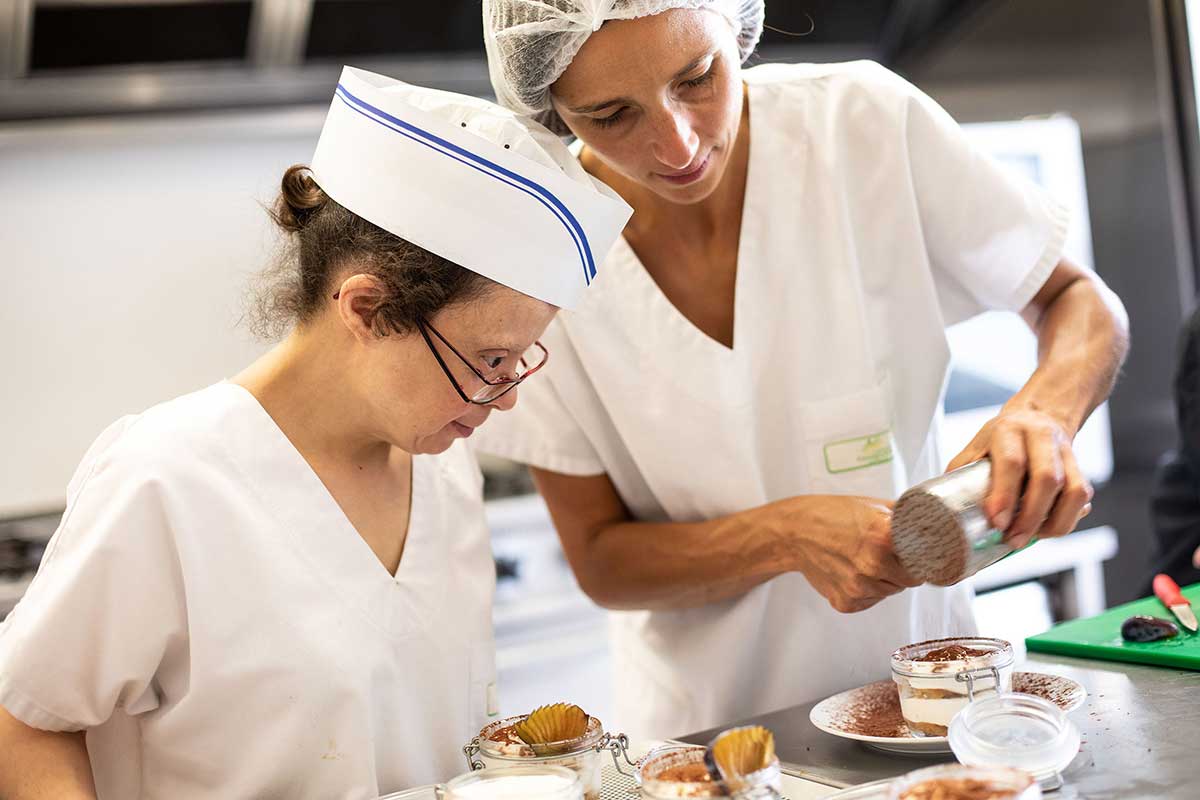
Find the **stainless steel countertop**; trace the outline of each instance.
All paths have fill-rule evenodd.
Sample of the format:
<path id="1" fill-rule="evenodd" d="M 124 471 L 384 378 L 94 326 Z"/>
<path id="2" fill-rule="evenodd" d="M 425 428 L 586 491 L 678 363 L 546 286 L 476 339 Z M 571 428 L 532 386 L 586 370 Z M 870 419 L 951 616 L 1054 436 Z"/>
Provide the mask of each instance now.
<path id="1" fill-rule="evenodd" d="M 1081 753 L 1063 774 L 1067 785 L 1089 800 L 1129 800 L 1139 798 L 1194 800 L 1200 797 L 1200 673 L 1140 665 L 1031 654 L 1021 669 L 1063 675 L 1079 681 L 1088 691 L 1088 701 L 1070 715 L 1082 732 Z M 883 754 L 851 740 L 844 740 L 819 731 L 808 720 L 813 703 L 753 717 L 733 724 L 760 724 L 774 731 L 779 756 L 787 772 L 838 788 L 888 778 L 953 757 L 915 757 Z M 716 734 L 715 729 L 682 737 L 685 742 L 706 743 Z"/>

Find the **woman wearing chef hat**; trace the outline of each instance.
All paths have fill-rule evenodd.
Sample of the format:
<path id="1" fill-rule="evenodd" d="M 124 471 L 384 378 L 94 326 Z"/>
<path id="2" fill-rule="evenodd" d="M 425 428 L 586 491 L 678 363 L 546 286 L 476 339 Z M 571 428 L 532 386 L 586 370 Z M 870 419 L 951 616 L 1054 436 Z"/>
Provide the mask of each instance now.
<path id="1" fill-rule="evenodd" d="M 1039 335 L 1040 368 L 951 465 L 991 456 L 996 474 L 986 508 L 993 522 L 1017 542 L 1068 533 L 1087 510 L 1091 492 L 1072 455 L 1072 436 L 1109 390 L 1127 347 L 1122 306 L 1096 276 L 1061 257 L 1067 216 L 1049 197 L 975 153 L 948 114 L 903 79 L 872 63 L 741 67 L 759 39 L 763 0 L 484 0 L 484 27 L 492 81 L 500 102 L 580 141 L 581 164 L 632 204 L 634 215 L 581 308 L 554 321 L 546 335 L 556 360 L 514 413 L 486 432 L 481 446 L 531 464 L 581 586 L 613 615 L 619 725 L 636 736 L 670 736 L 819 697 L 880 676 L 893 646 L 973 627 L 968 590 L 904 590 L 914 584 L 891 551 L 888 498 L 946 465 L 937 448 L 938 413 L 949 362 L 944 328 L 990 308 L 1022 312 Z"/>
<path id="2" fill-rule="evenodd" d="M 83 797 L 361 798 L 449 777 L 461 767 L 461 746 L 495 710 L 491 605 L 495 575 L 483 519 L 479 471 L 462 441 L 493 412 L 513 407 L 518 384 L 537 373 L 547 354 L 537 340 L 558 307 L 574 306 L 630 213 L 622 202 L 594 184 L 555 137 L 486 102 L 419 88 L 349 68 L 342 75 L 309 171 L 295 166 L 286 173 L 275 217 L 293 237 L 294 255 L 268 299 L 267 321 L 292 324 L 283 342 L 234 378 L 115 422 L 92 446 L 70 485 L 68 507 L 33 584 L 0 633 L 0 797 Z"/>

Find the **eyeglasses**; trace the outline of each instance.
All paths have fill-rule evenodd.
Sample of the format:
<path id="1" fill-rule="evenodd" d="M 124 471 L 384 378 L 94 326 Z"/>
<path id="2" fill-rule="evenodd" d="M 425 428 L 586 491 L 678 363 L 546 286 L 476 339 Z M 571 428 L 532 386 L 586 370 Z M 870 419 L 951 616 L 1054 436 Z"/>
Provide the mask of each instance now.
<path id="1" fill-rule="evenodd" d="M 535 341 L 527 354 L 536 349 L 540 351 L 540 356 L 531 367 L 525 356 L 519 358 L 517 370 L 512 375 L 503 377 L 497 380 L 489 380 L 478 370 L 439 332 L 425 320 L 418 320 L 418 327 L 427 345 L 445 374 L 464 402 L 483 405 L 494 402 L 544 366 L 548 359 L 548 351 L 539 341 Z M 469 396 L 451 371 L 427 332 L 432 332 L 484 385 Z"/>

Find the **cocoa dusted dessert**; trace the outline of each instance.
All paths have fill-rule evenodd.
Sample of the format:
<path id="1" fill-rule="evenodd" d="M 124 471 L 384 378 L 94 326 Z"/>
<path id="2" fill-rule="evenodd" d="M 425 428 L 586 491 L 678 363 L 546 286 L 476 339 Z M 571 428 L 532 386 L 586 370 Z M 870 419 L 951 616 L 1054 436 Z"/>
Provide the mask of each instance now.
<path id="1" fill-rule="evenodd" d="M 781 789 L 781 771 L 775 751 L 773 733 L 760 726 L 741 726 L 721 732 L 708 747 L 666 745 L 653 751 L 643 758 L 638 767 L 638 779 L 642 797 L 648 800 L 674 800 L 678 798 L 703 798 L 752 796 L 757 797 L 779 797 Z"/>
<path id="2" fill-rule="evenodd" d="M 1042 796 L 1040 790 L 1030 774 L 1022 771 L 1004 767 L 974 767 L 957 764 L 950 764 L 921 769 L 907 774 L 893 782 L 889 788 L 888 800 L 1033 800 Z"/>
<path id="3" fill-rule="evenodd" d="M 701 762 L 682 764 L 670 767 L 657 774 L 655 779 L 665 782 L 692 783 L 712 783 L 712 778 L 705 764 Z"/>
<path id="4" fill-rule="evenodd" d="M 951 645 L 932 650 L 912 660 L 923 663 L 959 661 L 971 658 L 980 658 L 990 655 L 990 651 L 968 647 L 958 644 Z"/>
<path id="5" fill-rule="evenodd" d="M 942 778 L 925 781 L 909 788 L 900 795 L 899 800 L 1011 800 L 1018 795 L 1010 788 L 997 787 L 993 782 L 966 778 Z"/>
<path id="6" fill-rule="evenodd" d="M 665 746 L 650 753 L 640 762 L 639 769 L 641 796 L 650 800 L 673 800 L 677 798 L 709 798 L 722 796 L 724 792 L 712 778 L 705 760 L 706 749 L 702 747 L 680 747 Z"/>
<path id="7" fill-rule="evenodd" d="M 891 657 L 892 673 L 899 695 L 902 716 L 911 734 L 915 736 L 944 737 L 954 716 L 973 699 L 1011 690 L 1013 667 L 1013 651 L 1010 643 L 997 639 L 965 637 L 934 640 L 909 645 L 896 650 Z"/>
<path id="8" fill-rule="evenodd" d="M 516 725 L 512 724 L 501 728 L 489 734 L 488 739 L 492 742 L 503 745 L 509 745 L 516 746 L 518 750 L 518 754 L 527 754 L 527 753 L 521 746 L 525 744 L 516 731 Z M 527 752 L 531 754 L 531 750 Z"/>

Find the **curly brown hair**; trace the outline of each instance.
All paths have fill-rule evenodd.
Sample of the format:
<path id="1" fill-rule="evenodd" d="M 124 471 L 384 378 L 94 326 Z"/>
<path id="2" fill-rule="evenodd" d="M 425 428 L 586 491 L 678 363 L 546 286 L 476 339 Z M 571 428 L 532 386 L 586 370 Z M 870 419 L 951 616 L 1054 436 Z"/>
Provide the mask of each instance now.
<path id="1" fill-rule="evenodd" d="M 354 214 L 324 193 L 305 165 L 294 165 L 283 174 L 280 194 L 269 212 L 275 223 L 288 235 L 285 247 L 272 265 L 260 275 L 255 285 L 249 319 L 253 331 L 266 338 L 278 338 L 292 327 L 309 322 L 335 290 L 334 285 L 348 270 L 375 276 L 384 285 L 384 295 L 371 314 L 371 325 L 379 336 L 412 332 L 418 321 L 429 317 L 445 306 L 475 298 L 494 285 L 492 281 L 391 233 Z"/>

